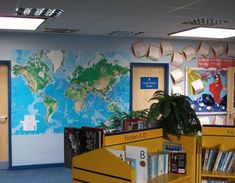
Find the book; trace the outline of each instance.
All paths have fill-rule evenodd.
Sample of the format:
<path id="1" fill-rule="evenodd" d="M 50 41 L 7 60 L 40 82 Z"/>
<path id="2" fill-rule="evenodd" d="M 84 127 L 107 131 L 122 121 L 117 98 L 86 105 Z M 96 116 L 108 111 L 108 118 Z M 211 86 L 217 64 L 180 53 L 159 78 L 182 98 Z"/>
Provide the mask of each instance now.
<path id="1" fill-rule="evenodd" d="M 181 82 L 181 80 L 182 82 L 184 78 L 184 74 L 183 71 L 179 68 L 176 69 L 170 72 L 171 77 L 174 84 L 177 84 Z"/>
<path id="2" fill-rule="evenodd" d="M 213 124 L 218 125 L 224 125 L 225 120 L 224 122 L 224 118 L 221 117 L 217 115 L 214 117 Z"/>
<path id="3" fill-rule="evenodd" d="M 193 46 L 188 46 L 182 50 L 184 56 L 186 61 L 190 61 L 196 58 L 196 53 L 194 49 L 194 48 L 191 47 Z"/>
<path id="4" fill-rule="evenodd" d="M 228 43 L 227 45 L 226 52 L 226 56 L 229 57 L 235 57 L 235 44 Z"/>
<path id="5" fill-rule="evenodd" d="M 170 63 L 175 66 L 179 67 L 183 65 L 184 61 L 184 57 L 182 53 L 174 51 L 171 58 L 171 62 Z"/>
<path id="6" fill-rule="evenodd" d="M 204 159 L 202 166 L 203 164 L 202 169 L 203 170 L 205 171 L 206 169 L 206 167 L 208 163 L 209 153 L 209 149 L 205 148 L 204 147 L 204 152 L 205 150 L 203 161 Z"/>
<path id="7" fill-rule="evenodd" d="M 218 57 L 222 55 L 223 53 L 224 55 L 224 50 L 225 52 L 224 47 L 222 44 L 223 43 L 218 42 L 216 43 L 215 44 L 211 46 L 212 52 L 214 56 L 214 57 Z"/>
<path id="8" fill-rule="evenodd" d="M 191 83 L 192 88 L 193 90 L 193 94 L 197 94 L 202 92 L 204 90 L 204 86 L 202 81 L 203 80 L 199 79 L 197 80 L 196 80 L 192 82 Z"/>
<path id="9" fill-rule="evenodd" d="M 140 58 L 146 56 L 146 47 L 144 43 L 145 42 L 136 42 L 132 44 L 132 49 L 133 53 L 136 58 Z"/>
<path id="10" fill-rule="evenodd" d="M 145 147 L 135 146 L 131 146 L 127 145 L 125 146 L 126 156 L 127 161 L 128 159 L 135 160 L 136 162 L 136 183 L 147 183 L 148 177 L 148 171 L 147 152 L 147 148 Z"/>
<path id="11" fill-rule="evenodd" d="M 109 149 L 108 150 L 120 159 L 124 161 L 126 161 L 125 152 L 124 150 Z"/>
<path id="12" fill-rule="evenodd" d="M 159 59 L 160 59 L 161 55 L 161 50 L 159 46 L 154 45 L 150 44 L 149 47 L 147 57 L 148 58 L 152 60 L 156 60 L 155 61 Z"/>
<path id="13" fill-rule="evenodd" d="M 187 158 L 186 156 L 186 152 L 180 151 L 173 151 L 171 152 L 170 153 L 170 171 L 171 173 L 182 174 L 186 174 L 186 162 Z"/>
<path id="14" fill-rule="evenodd" d="M 99 148 L 103 146 L 103 136 L 104 134 L 103 129 L 99 128 L 90 127 L 86 126 L 82 126 L 84 127 L 81 127 L 81 144 L 82 152 L 86 152 Z"/>
<path id="15" fill-rule="evenodd" d="M 160 44 L 161 49 L 161 53 L 163 56 L 170 55 L 173 53 L 173 49 L 172 42 L 170 41 L 162 41 Z"/>
<path id="16" fill-rule="evenodd" d="M 158 160 L 158 156 L 157 153 L 148 153 L 148 179 L 152 179 L 156 177 L 157 175 L 158 177 L 158 171 L 157 173 L 158 169 L 158 161 L 155 160 Z"/>
<path id="17" fill-rule="evenodd" d="M 177 85 L 173 85 L 172 88 L 172 94 L 179 94 L 183 95 L 183 90 L 182 86 Z"/>
<path id="18" fill-rule="evenodd" d="M 81 129 L 69 127 L 65 127 L 64 130 L 64 164 L 66 168 L 72 168 L 72 159 L 73 157 L 82 153 L 82 150 L 80 141 L 80 137 Z"/>
<path id="19" fill-rule="evenodd" d="M 198 118 L 202 126 L 203 125 L 210 125 L 211 124 L 210 120 L 208 116 L 199 116 Z"/>
<path id="20" fill-rule="evenodd" d="M 201 41 L 197 50 L 197 54 L 201 55 L 202 56 L 207 57 L 209 54 L 210 46 L 206 43 L 202 41 Z"/>
<path id="21" fill-rule="evenodd" d="M 219 151 L 216 158 L 214 165 L 212 169 L 212 173 L 213 172 L 217 171 L 219 162 L 221 158 L 223 152 L 220 150 Z"/>

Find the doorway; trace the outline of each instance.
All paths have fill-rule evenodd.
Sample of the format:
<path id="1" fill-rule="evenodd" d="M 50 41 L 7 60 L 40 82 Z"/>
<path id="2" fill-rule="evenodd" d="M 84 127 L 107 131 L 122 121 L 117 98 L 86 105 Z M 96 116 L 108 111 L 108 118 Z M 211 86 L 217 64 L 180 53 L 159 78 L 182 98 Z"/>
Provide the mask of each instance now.
<path id="1" fill-rule="evenodd" d="M 10 61 L 0 61 L 0 169 L 8 169 L 9 167 L 9 157 L 10 137 L 10 107 L 11 109 L 10 102 L 10 96 L 11 98 L 10 87 Z"/>
<path id="2" fill-rule="evenodd" d="M 227 87 L 227 102 L 228 100 L 227 105 L 227 124 L 230 125 L 235 125 L 235 67 L 229 67 L 228 70 L 228 74 L 227 78 L 228 82 Z"/>
<path id="3" fill-rule="evenodd" d="M 131 89 L 130 94 L 131 92 L 130 110 L 137 111 L 146 109 L 150 107 L 151 103 L 149 100 L 153 95 L 156 90 L 164 90 L 167 94 L 168 92 L 168 83 L 169 65 L 167 64 L 163 64 L 141 63 L 131 63 L 130 68 L 131 85 Z"/>

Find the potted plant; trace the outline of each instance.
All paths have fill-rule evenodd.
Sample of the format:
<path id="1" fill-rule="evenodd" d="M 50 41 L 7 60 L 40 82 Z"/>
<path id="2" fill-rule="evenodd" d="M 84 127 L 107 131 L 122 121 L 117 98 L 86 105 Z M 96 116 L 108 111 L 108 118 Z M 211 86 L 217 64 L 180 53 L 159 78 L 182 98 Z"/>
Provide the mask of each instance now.
<path id="1" fill-rule="evenodd" d="M 184 95 L 177 94 L 169 95 L 163 91 L 161 90 L 157 90 L 154 94 L 150 101 L 157 101 L 153 103 L 152 102 L 148 115 L 148 123 L 156 122 L 161 124 L 159 125 L 162 126 L 163 130 L 163 137 L 168 138 L 167 134 L 171 134 L 175 135 L 179 137 L 184 134 L 188 135 L 191 134 L 197 134 L 200 130 L 201 132 L 201 125 L 199 120 L 194 110 L 192 109 L 189 101 L 190 101 L 189 97 Z"/>
<path id="2" fill-rule="evenodd" d="M 137 124 L 141 121 L 146 122 L 147 121 L 148 109 L 144 109 L 146 110 L 135 111 L 127 112 L 122 112 L 119 110 L 114 111 L 114 112 L 110 117 L 108 121 L 109 122 L 104 123 L 104 122 L 99 125 L 98 127 L 104 128 L 107 133 L 114 132 L 118 132 L 130 130 L 136 130 L 134 129 L 139 127 L 133 126 L 129 128 L 129 125 Z M 147 128 L 147 123 L 146 126 Z"/>

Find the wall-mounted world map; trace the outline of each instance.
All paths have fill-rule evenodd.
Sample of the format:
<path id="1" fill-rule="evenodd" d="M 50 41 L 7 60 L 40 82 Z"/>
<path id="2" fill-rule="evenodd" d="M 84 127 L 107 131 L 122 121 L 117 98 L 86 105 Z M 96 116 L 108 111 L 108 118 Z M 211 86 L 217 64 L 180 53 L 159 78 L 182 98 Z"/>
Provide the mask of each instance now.
<path id="1" fill-rule="evenodd" d="M 114 109 L 118 109 L 121 111 L 129 111 L 129 87 L 130 83 L 129 72 L 129 61 L 132 56 L 125 53 L 108 52 L 102 53 L 80 52 L 76 54 L 70 51 L 50 50 L 14 50 L 12 54 L 12 135 L 18 135 L 56 133 L 63 133 L 65 126 L 79 127 L 84 126 L 97 126 L 101 123 L 105 123 L 112 114 Z"/>

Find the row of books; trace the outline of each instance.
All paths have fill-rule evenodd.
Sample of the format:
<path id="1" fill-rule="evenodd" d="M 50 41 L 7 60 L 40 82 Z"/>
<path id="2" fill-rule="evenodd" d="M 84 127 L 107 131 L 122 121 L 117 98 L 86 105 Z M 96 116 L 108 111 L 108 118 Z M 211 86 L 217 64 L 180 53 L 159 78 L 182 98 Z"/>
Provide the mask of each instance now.
<path id="1" fill-rule="evenodd" d="M 233 183 L 230 181 L 222 180 L 216 179 L 204 179 L 203 178 L 202 183 Z"/>
<path id="2" fill-rule="evenodd" d="M 77 155 L 99 148 L 103 146 L 103 129 L 84 126 L 80 128 L 75 128 L 65 127 L 64 130 L 64 153 L 65 167 L 70 168 L 72 167 L 72 158 Z"/>
<path id="3" fill-rule="evenodd" d="M 182 151 L 174 151 L 164 150 L 160 152 L 150 153 L 147 152 L 147 148 L 146 147 L 134 146 L 126 145 L 124 150 L 119 150 L 109 149 L 109 151 L 116 155 L 119 158 L 124 161 L 125 161 L 136 170 L 136 183 L 147 183 L 148 180 L 153 179 L 159 176 L 170 173 L 183 174 L 187 173 L 186 172 L 186 152 Z"/>
<path id="4" fill-rule="evenodd" d="M 235 152 L 234 150 L 228 151 L 223 151 L 219 149 L 213 148 L 209 149 L 207 148 L 203 148 L 202 153 L 202 170 L 205 171 L 220 172 L 224 172 L 235 173 Z"/>

